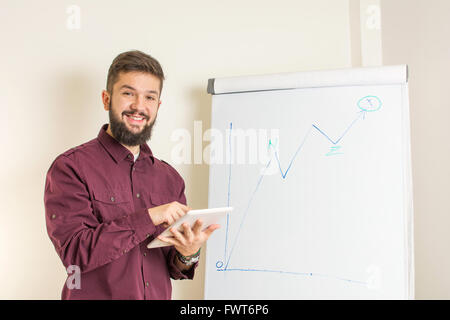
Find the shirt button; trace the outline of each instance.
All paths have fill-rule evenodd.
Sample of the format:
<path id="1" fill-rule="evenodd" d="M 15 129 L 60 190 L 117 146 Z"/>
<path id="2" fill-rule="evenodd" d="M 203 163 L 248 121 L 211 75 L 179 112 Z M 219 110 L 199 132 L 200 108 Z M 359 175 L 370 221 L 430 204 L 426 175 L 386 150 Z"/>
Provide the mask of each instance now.
<path id="1" fill-rule="evenodd" d="M 54 214 L 50 217 L 53 219 L 57 218 L 56 217 L 56 215 Z"/>
<path id="2" fill-rule="evenodd" d="M 149 282 L 147 282 L 145 284 L 147 288 L 149 286 Z"/>
<path id="3" fill-rule="evenodd" d="M 131 169 L 134 171 L 137 169 L 134 167 Z"/>
<path id="4" fill-rule="evenodd" d="M 138 198 L 140 198 L 140 194 L 138 192 L 136 196 Z"/>
<path id="5" fill-rule="evenodd" d="M 144 252 L 143 254 L 144 258 L 146 256 L 146 252 Z"/>
<path id="6" fill-rule="evenodd" d="M 115 198 L 113 196 L 109 199 L 113 202 L 115 201 Z"/>

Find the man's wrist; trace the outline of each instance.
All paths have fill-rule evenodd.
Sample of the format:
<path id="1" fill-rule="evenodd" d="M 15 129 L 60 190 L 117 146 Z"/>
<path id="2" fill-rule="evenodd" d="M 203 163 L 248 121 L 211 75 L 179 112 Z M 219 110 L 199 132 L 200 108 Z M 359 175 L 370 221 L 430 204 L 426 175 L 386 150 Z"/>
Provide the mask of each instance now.
<path id="1" fill-rule="evenodd" d="M 201 248 L 197 251 L 197 252 L 191 255 L 185 256 L 180 253 L 177 250 L 176 255 L 179 260 L 179 261 L 188 266 L 192 265 L 197 262 L 199 261 L 200 254 Z"/>

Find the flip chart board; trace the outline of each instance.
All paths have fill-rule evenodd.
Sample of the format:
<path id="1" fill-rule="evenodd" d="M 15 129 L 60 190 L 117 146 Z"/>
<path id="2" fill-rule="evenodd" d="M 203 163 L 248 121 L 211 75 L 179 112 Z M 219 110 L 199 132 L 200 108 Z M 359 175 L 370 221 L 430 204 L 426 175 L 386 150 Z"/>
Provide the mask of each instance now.
<path id="1" fill-rule="evenodd" d="M 212 96 L 212 127 L 207 136 L 210 141 L 209 207 L 233 206 L 235 210 L 208 241 L 206 256 L 205 299 L 410 299 L 414 297 L 413 217 L 407 65 L 210 79 L 207 90 Z"/>

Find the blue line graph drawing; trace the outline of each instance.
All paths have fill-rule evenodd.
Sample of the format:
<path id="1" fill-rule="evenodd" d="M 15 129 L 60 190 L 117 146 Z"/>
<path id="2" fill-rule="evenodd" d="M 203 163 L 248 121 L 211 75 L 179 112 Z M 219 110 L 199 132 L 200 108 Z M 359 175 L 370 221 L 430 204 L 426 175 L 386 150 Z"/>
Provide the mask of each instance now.
<path id="1" fill-rule="evenodd" d="M 355 284 L 363 285 L 367 285 L 367 281 L 359 281 L 325 274 L 309 272 L 297 272 L 281 270 L 273 270 L 265 269 L 229 267 L 244 224 L 251 208 L 253 200 L 261 185 L 266 171 L 269 167 L 274 159 L 275 159 L 281 179 L 285 180 L 292 167 L 295 160 L 299 155 L 305 143 L 310 135 L 314 131 L 326 138 L 332 144 L 331 151 L 324 155 L 331 156 L 342 154 L 343 153 L 338 151 L 342 148 L 337 145 L 347 134 L 356 123 L 361 120 L 365 120 L 367 113 L 380 110 L 382 106 L 381 100 L 376 96 L 369 95 L 358 100 L 357 105 L 360 110 L 354 120 L 348 125 L 340 136 L 336 139 L 332 139 L 325 131 L 315 124 L 311 125 L 289 162 L 286 171 L 282 169 L 277 150 L 274 143 L 269 139 L 268 148 L 273 150 L 275 156 L 269 160 L 257 180 L 256 184 L 244 210 L 243 215 L 228 254 L 229 239 L 228 239 L 230 223 L 230 218 L 229 214 L 227 215 L 225 235 L 224 256 L 223 260 L 217 261 L 215 265 L 218 272 L 251 272 L 274 273 L 297 276 L 312 277 L 323 277 Z M 228 185 L 227 206 L 231 206 L 231 190 L 232 166 L 230 160 L 228 168 Z M 232 148 L 231 132 L 234 123 L 230 123 L 230 132 L 228 144 L 230 155 Z"/>

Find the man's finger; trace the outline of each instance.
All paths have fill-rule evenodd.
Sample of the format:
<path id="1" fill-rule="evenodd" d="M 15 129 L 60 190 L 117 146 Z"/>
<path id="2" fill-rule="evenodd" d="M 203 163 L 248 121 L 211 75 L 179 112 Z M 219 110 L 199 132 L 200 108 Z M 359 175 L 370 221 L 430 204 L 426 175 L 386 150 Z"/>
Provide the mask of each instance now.
<path id="1" fill-rule="evenodd" d="M 201 219 L 197 219 L 192 229 L 194 234 L 198 234 L 201 230 L 203 225 L 203 221 Z"/>
<path id="2" fill-rule="evenodd" d="M 179 202 L 175 201 L 172 204 L 172 205 L 177 208 L 175 209 L 180 209 L 185 212 L 187 212 L 191 210 L 191 208 Z"/>
<path id="3" fill-rule="evenodd" d="M 218 224 L 212 224 L 214 225 L 210 225 L 206 230 L 205 228 L 204 232 L 209 239 L 209 237 L 215 230 L 216 230 L 220 228 L 220 225 Z"/>
<path id="4" fill-rule="evenodd" d="M 185 245 L 185 243 L 186 241 L 184 236 L 175 228 L 171 228 L 170 231 L 173 235 L 176 240 L 178 240 L 178 241 L 181 245 Z"/>
<path id="5" fill-rule="evenodd" d="M 178 219 L 185 215 L 187 213 L 181 209 L 177 209 L 176 212 L 177 216 L 178 215 L 177 219 Z"/>
<path id="6" fill-rule="evenodd" d="M 158 236 L 157 238 L 162 241 L 172 245 L 177 246 L 179 245 L 179 243 L 174 237 L 170 237 Z"/>
<path id="7" fill-rule="evenodd" d="M 187 212 L 191 210 L 191 208 L 183 204 L 179 203 L 181 209 L 185 212 Z"/>
<path id="8" fill-rule="evenodd" d="M 188 242 L 192 242 L 194 237 L 194 235 L 190 226 L 188 223 L 184 223 L 183 226 L 183 233 L 185 237 Z"/>
<path id="9" fill-rule="evenodd" d="M 170 215 L 167 219 L 167 226 L 169 226 L 174 223 L 176 219 L 171 216 Z"/>

